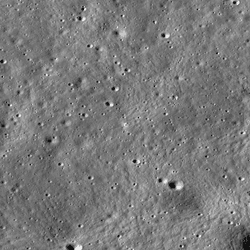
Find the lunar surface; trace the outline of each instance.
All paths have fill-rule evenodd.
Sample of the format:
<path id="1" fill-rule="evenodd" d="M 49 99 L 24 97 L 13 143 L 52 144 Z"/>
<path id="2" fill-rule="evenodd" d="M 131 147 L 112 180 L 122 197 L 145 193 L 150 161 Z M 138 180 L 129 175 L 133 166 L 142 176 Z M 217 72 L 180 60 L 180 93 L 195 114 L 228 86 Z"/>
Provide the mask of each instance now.
<path id="1" fill-rule="evenodd" d="M 250 33 L 250 0 L 4 0 L 0 0 L 0 250 L 245 250 L 250 249 Z"/>

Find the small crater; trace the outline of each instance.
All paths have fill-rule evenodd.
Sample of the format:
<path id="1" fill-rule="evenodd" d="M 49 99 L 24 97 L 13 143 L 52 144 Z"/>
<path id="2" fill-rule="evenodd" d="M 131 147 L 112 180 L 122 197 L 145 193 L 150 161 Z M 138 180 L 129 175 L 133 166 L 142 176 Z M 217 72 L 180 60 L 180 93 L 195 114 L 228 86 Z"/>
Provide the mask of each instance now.
<path id="1" fill-rule="evenodd" d="M 160 35 L 160 37 L 164 39 L 168 39 L 170 36 L 170 34 L 165 32 L 162 32 Z"/>
<path id="2" fill-rule="evenodd" d="M 183 189 L 184 185 L 182 181 L 178 181 L 172 180 L 170 181 L 168 181 L 168 187 L 172 190 L 179 190 Z"/>

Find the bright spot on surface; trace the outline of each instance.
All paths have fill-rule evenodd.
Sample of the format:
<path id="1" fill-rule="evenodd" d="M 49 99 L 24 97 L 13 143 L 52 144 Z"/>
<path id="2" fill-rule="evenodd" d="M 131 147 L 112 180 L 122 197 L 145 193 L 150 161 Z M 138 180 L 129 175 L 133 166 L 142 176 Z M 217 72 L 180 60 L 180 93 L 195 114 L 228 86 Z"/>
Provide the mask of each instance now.
<path id="1" fill-rule="evenodd" d="M 165 36 L 166 39 L 170 38 L 170 33 L 166 33 Z"/>
<path id="2" fill-rule="evenodd" d="M 82 245 L 77 245 L 75 248 L 75 250 L 82 250 L 83 249 Z"/>
<path id="3" fill-rule="evenodd" d="M 167 184 L 168 183 L 168 179 L 166 177 L 163 181 L 163 184 Z"/>
<path id="4" fill-rule="evenodd" d="M 120 28 L 119 31 L 119 36 L 123 39 L 127 38 L 128 34 L 125 28 Z"/>
<path id="5" fill-rule="evenodd" d="M 180 190 L 184 187 L 184 183 L 182 181 L 178 181 L 176 186 L 176 190 Z"/>
<path id="6" fill-rule="evenodd" d="M 124 28 L 122 31 L 121 29 L 120 35 L 122 38 L 126 38 L 127 37 L 127 33 Z"/>

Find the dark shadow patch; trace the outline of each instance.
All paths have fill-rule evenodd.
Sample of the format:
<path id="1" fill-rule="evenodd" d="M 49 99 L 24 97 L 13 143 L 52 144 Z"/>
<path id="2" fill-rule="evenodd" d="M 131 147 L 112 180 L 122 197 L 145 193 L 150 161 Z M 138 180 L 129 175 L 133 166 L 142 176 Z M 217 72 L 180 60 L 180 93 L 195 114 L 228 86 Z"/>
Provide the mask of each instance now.
<path id="1" fill-rule="evenodd" d="M 198 213 L 202 212 L 202 204 L 200 199 L 200 195 L 198 195 L 196 190 L 195 190 L 189 185 L 184 185 L 184 187 L 180 190 L 176 190 L 176 188 L 174 188 L 168 187 L 168 189 L 163 191 L 162 196 L 160 203 L 161 208 L 165 211 L 169 213 L 171 218 L 172 217 L 178 220 L 178 216 L 180 220 L 184 218 L 192 217 L 196 218 Z M 171 180 L 171 187 L 175 186 L 175 180 Z"/>
<path id="2" fill-rule="evenodd" d="M 75 245 L 71 243 L 67 244 L 66 243 L 65 249 L 68 250 L 74 250 L 75 249 Z"/>
<path id="3" fill-rule="evenodd" d="M 6 121 L 2 118 L 4 117 L 1 117 L 0 122 L 0 148 L 1 150 L 4 145 L 6 140 L 6 135 L 7 131 L 6 126 L 7 126 Z"/>
<path id="4" fill-rule="evenodd" d="M 218 247 L 223 246 L 224 248 L 222 249 L 233 250 L 247 250 L 249 249 L 250 237 L 250 231 L 248 226 L 245 225 L 247 224 L 241 224 L 240 226 L 234 227 L 229 228 L 222 231 L 219 229 L 216 230 L 220 231 L 218 234 L 220 236 L 218 239 Z"/>

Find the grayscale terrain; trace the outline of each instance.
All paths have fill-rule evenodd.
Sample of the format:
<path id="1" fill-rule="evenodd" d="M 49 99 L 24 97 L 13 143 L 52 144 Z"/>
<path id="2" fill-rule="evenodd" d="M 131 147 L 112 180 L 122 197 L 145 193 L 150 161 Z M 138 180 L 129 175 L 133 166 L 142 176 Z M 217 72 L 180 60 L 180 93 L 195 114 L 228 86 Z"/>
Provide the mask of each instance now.
<path id="1" fill-rule="evenodd" d="M 245 250 L 250 249 L 250 39 L 250 0 L 4 0 L 0 0 L 0 220 L 0 250 Z"/>

